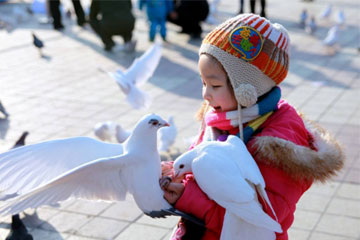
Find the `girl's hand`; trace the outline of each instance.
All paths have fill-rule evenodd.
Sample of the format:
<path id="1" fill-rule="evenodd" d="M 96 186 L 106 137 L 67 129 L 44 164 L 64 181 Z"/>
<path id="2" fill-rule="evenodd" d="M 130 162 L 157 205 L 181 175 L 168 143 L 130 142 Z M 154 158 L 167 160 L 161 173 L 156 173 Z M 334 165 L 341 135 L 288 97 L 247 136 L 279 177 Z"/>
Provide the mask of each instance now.
<path id="1" fill-rule="evenodd" d="M 174 204 L 180 197 L 182 194 L 184 190 L 184 185 L 181 183 L 171 182 L 171 178 L 165 176 L 160 179 L 160 186 L 164 192 L 164 197 L 170 204 Z"/>

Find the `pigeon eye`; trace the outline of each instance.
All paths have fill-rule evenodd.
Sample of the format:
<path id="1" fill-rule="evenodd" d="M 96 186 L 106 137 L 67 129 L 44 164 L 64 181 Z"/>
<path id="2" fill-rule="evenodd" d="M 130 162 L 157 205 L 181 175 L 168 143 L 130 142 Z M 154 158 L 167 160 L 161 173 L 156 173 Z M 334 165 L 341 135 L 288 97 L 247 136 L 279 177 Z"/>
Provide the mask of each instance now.
<path id="1" fill-rule="evenodd" d="M 184 168 L 184 164 L 182 164 L 178 166 L 180 167 L 178 168 L 183 169 Z"/>
<path id="2" fill-rule="evenodd" d="M 159 123 L 159 121 L 155 119 L 151 119 L 149 122 L 149 124 L 150 124 L 154 126 L 158 125 Z"/>

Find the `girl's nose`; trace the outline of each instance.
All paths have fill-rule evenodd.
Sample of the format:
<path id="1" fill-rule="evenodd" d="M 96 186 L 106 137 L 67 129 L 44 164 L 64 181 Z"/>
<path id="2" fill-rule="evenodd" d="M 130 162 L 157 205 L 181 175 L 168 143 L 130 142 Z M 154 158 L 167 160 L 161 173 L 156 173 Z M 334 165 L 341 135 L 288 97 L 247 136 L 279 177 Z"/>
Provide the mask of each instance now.
<path id="1" fill-rule="evenodd" d="M 203 90 L 203 99 L 209 101 L 211 100 L 211 96 L 210 92 L 208 88 L 204 87 Z"/>

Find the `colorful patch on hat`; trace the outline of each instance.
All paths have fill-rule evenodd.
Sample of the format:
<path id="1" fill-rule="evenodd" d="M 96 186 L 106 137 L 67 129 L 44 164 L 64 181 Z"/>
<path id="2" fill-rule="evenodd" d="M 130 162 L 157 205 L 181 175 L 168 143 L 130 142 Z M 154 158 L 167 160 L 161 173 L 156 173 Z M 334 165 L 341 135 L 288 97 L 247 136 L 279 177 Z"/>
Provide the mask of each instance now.
<path id="1" fill-rule="evenodd" d="M 238 52 L 242 55 L 242 59 L 249 61 L 254 60 L 260 53 L 262 49 L 263 45 L 263 39 L 260 33 L 255 29 L 251 27 L 245 26 L 241 26 L 232 31 L 229 37 L 229 41 L 232 47 Z"/>

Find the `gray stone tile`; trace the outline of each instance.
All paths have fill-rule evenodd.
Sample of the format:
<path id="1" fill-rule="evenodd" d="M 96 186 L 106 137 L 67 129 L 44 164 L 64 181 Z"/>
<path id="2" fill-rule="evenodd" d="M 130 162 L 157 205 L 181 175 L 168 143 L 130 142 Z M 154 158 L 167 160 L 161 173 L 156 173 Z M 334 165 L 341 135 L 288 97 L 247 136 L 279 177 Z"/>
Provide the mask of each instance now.
<path id="1" fill-rule="evenodd" d="M 360 210 L 360 205 L 358 200 L 344 199 L 334 198 L 331 202 L 326 212 L 330 214 L 332 214 L 346 216 L 357 218 L 359 216 Z"/>
<path id="2" fill-rule="evenodd" d="M 355 238 L 346 237 L 342 236 L 338 236 L 333 234 L 326 234 L 322 233 L 314 232 L 309 239 L 310 240 L 355 240 Z"/>
<path id="3" fill-rule="evenodd" d="M 135 202 L 131 201 L 121 201 L 123 202 L 119 202 L 115 203 L 104 211 L 100 216 L 105 217 L 116 219 L 129 221 L 133 221 L 138 218 L 143 214 L 141 210 L 136 206 Z"/>
<path id="4" fill-rule="evenodd" d="M 176 226 L 180 218 L 175 216 L 169 216 L 165 218 L 155 219 L 145 215 L 144 214 L 141 218 L 136 221 L 136 223 L 140 223 L 143 224 L 156 226 L 165 228 L 169 228 L 171 229 Z"/>
<path id="5" fill-rule="evenodd" d="M 356 218 L 351 218 L 344 216 L 332 215 L 327 214 L 323 215 L 318 225 L 317 225 L 315 230 L 321 232 L 330 234 L 334 234 L 346 237 L 355 238 L 359 238 L 360 234 L 360 230 L 358 226 L 360 225 L 360 219 Z"/>
<path id="6" fill-rule="evenodd" d="M 351 199 L 356 200 L 360 200 L 360 185 L 348 183 L 342 183 L 336 195 L 338 197 L 348 198 Z"/>
<path id="7" fill-rule="evenodd" d="M 163 238 L 168 232 L 168 229 L 165 229 L 146 225 L 134 224 L 132 224 L 132 225 L 115 238 L 115 240 L 121 240 L 138 239 L 145 238 L 149 240 L 159 240 Z"/>
<path id="8" fill-rule="evenodd" d="M 87 215 L 97 215 L 104 211 L 106 209 L 112 204 L 107 202 L 88 201 L 79 199 L 80 200 L 77 200 L 72 204 L 65 208 L 68 212 L 69 211 L 86 214 Z"/>
<path id="9" fill-rule="evenodd" d="M 308 211 L 304 211 L 304 210 L 299 209 L 295 211 L 295 219 L 293 225 L 291 226 L 298 229 L 307 230 L 313 230 L 321 216 L 321 214 L 317 212 Z"/>
<path id="10" fill-rule="evenodd" d="M 53 231 L 49 231 L 37 228 L 32 231 L 30 231 L 30 233 L 33 237 L 35 240 L 39 239 L 54 240 L 61 240 L 66 239 L 66 238 L 68 235 L 64 233 Z"/>
<path id="11" fill-rule="evenodd" d="M 85 225 L 78 230 L 78 235 L 85 236 L 93 238 L 110 239 L 114 239 L 114 237 L 118 235 L 121 231 L 130 224 L 129 222 L 125 222 L 116 220 L 108 219 L 100 217 L 96 217 L 98 218 L 94 218 Z"/>
<path id="12" fill-rule="evenodd" d="M 88 222 L 91 218 L 85 215 L 73 213 L 65 212 L 60 212 L 60 213 L 53 217 L 48 221 L 40 225 L 40 228 L 46 230 L 54 231 L 55 230 L 60 232 L 69 233 L 73 233 L 77 232 L 79 228 Z"/>
<path id="13" fill-rule="evenodd" d="M 294 240 L 307 240 L 310 234 L 310 232 L 306 230 L 303 230 L 294 228 L 290 228 L 288 232 L 289 239 Z"/>

